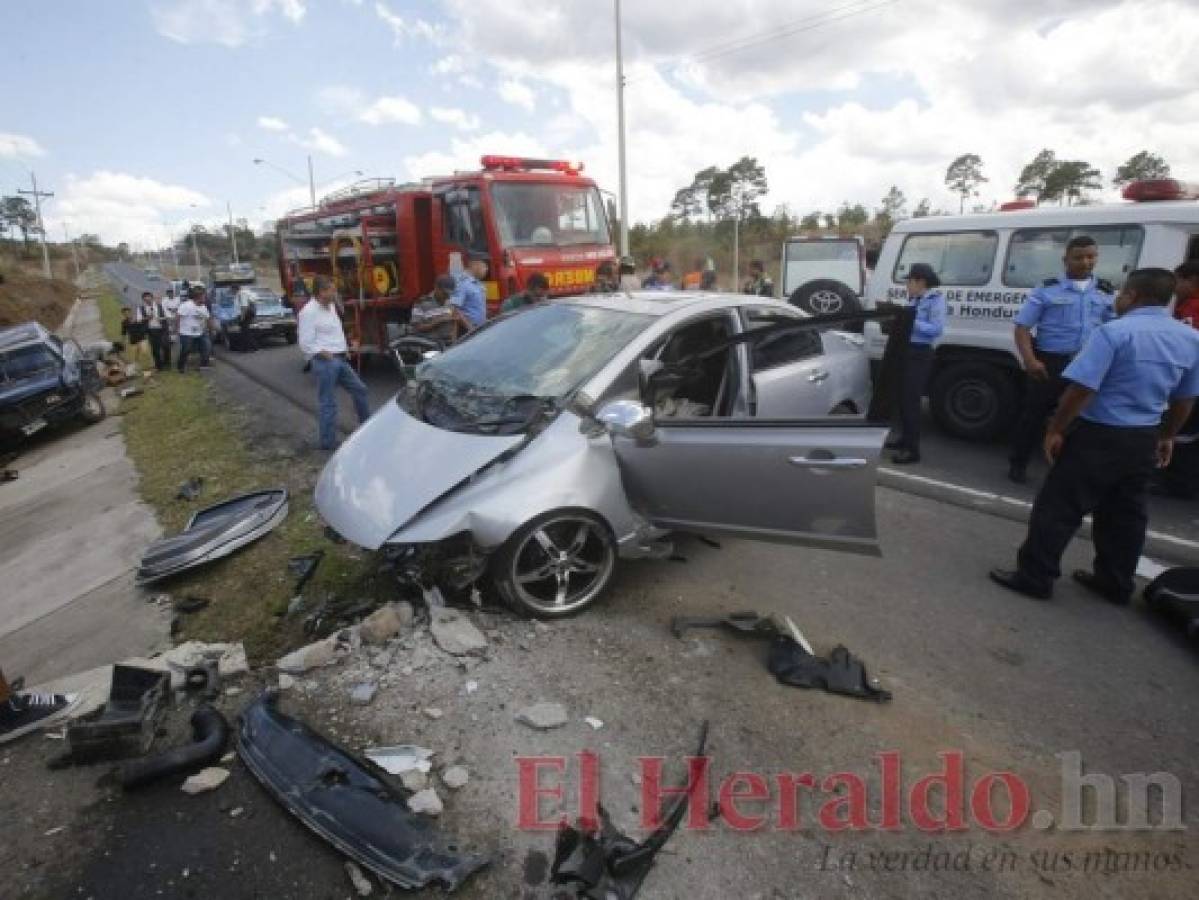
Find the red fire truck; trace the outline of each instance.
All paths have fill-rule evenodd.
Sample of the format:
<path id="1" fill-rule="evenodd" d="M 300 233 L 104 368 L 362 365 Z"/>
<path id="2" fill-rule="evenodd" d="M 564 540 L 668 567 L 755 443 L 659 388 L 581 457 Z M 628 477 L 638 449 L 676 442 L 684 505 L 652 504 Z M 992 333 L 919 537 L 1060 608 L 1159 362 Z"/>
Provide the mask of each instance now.
<path id="1" fill-rule="evenodd" d="M 594 182 L 581 174 L 582 164 L 491 155 L 482 157 L 482 169 L 400 185 L 391 180 L 365 180 L 323 198 L 316 207 L 293 211 L 277 222 L 278 261 L 283 288 L 298 309 L 309 296 L 314 275 L 331 275 L 344 302 L 348 341 L 356 354 L 384 353 L 395 326 L 405 322 L 412 302 L 431 290 L 436 274 L 460 271 L 471 259 L 483 259 L 490 265 L 485 287 L 491 315 L 505 298 L 524 289 L 527 277 L 535 271 L 547 275 L 554 296 L 585 292 L 594 282 L 599 263 L 615 259 L 609 212 Z"/>

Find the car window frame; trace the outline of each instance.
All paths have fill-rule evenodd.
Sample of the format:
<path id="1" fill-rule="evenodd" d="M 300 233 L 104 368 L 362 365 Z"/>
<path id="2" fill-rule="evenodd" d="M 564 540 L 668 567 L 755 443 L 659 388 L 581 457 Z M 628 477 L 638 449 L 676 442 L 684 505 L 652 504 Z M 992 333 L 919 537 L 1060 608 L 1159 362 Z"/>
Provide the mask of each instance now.
<path id="1" fill-rule="evenodd" d="M 746 343 L 748 354 L 747 364 L 749 368 L 750 377 L 759 372 L 765 372 L 786 366 L 808 361 L 822 356 L 825 352 L 822 331 L 814 330 L 796 332 L 797 336 L 810 337 L 814 343 L 815 352 L 761 366 L 757 364 L 756 358 L 759 347 L 755 341 L 750 340 Z M 758 329 L 750 328 L 749 314 L 753 312 L 765 313 L 789 320 L 803 321 L 806 317 L 801 314 L 782 308 L 758 305 L 745 305 L 739 308 L 739 316 L 742 329 L 748 334 Z"/>
<path id="2" fill-rule="evenodd" d="M 915 238 L 927 239 L 933 237 L 951 237 L 967 235 L 978 235 L 988 237 L 994 242 L 991 252 L 991 265 L 985 277 L 978 281 L 948 280 L 944 279 L 941 272 L 934 267 L 944 284 L 953 286 L 974 287 L 984 286 L 991 283 L 994 277 L 996 261 L 1000 243 L 998 230 L 980 228 L 952 230 L 907 232 L 904 236 L 892 267 L 891 278 L 893 284 L 902 284 L 907 280 L 898 278 L 899 270 L 908 242 Z M 913 260 L 913 262 L 930 262 L 927 260 Z"/>
<path id="3" fill-rule="evenodd" d="M 1135 230 L 1139 236 L 1135 258 L 1130 263 L 1129 273 L 1136 268 L 1144 250 L 1146 232 L 1143 224 L 1132 222 L 1128 223 L 1100 223 L 1089 226 L 1076 225 L 1060 226 L 1032 226 L 1013 229 L 1008 236 L 1000 282 L 1005 286 L 1020 289 L 1032 289 L 1042 282 L 1044 278 L 1051 277 L 1057 272 L 1049 272 L 1036 277 L 1028 284 L 1015 284 L 1010 281 L 1008 271 L 1013 249 L 1016 245 L 1016 236 L 1020 234 L 1037 233 L 1067 232 L 1066 242 L 1079 235 L 1094 236 L 1095 232 L 1104 231 L 1131 229 Z M 1064 256 L 1065 242 L 1061 249 Z M 1102 245 L 1100 245 L 1100 254 L 1102 259 Z"/>

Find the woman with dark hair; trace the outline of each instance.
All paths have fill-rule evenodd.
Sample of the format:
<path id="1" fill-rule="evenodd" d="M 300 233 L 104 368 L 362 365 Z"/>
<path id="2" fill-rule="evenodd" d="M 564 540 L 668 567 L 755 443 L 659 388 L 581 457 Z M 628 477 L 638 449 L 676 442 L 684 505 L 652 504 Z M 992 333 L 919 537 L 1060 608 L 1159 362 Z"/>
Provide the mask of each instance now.
<path id="1" fill-rule="evenodd" d="M 912 464 L 920 461 L 920 425 L 922 400 L 934 358 L 934 344 L 944 331 L 947 310 L 945 298 L 938 289 L 941 281 L 932 266 L 926 263 L 915 263 L 910 267 L 906 283 L 910 306 L 916 309 L 905 361 L 899 408 L 899 434 L 886 445 L 898 451 L 891 457 L 894 464 Z"/>

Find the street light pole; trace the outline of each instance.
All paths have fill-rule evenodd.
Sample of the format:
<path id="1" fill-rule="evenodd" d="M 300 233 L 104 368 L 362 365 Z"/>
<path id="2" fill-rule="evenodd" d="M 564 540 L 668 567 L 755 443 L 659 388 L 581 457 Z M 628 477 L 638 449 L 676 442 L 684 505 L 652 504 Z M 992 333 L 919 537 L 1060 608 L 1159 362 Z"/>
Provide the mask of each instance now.
<path id="1" fill-rule="evenodd" d="M 227 206 L 231 244 L 232 248 L 233 261 L 235 264 L 239 263 L 238 253 L 236 240 L 235 229 L 231 208 L 231 202 L 227 201 Z"/>
<path id="2" fill-rule="evenodd" d="M 621 257 L 629 256 L 628 213 L 624 94 L 625 86 L 622 51 L 621 0 L 614 0 L 616 41 L 616 70 L 618 113 L 618 159 L 619 181 L 620 219 L 619 250 Z"/>
<path id="3" fill-rule="evenodd" d="M 80 275 L 80 270 L 76 245 L 71 239 L 68 230 L 68 222 L 65 221 L 62 223 L 64 238 L 71 248 L 75 277 L 78 282 Z"/>

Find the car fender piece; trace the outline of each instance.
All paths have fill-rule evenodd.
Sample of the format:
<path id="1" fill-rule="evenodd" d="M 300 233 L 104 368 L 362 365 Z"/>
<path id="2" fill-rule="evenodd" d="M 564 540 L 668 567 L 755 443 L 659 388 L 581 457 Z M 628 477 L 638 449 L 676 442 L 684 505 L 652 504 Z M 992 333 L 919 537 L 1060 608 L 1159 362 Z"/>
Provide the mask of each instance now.
<path id="1" fill-rule="evenodd" d="M 238 496 L 200 510 L 194 514 L 180 534 L 158 540 L 146 549 L 137 572 L 138 584 L 146 584 L 223 557 L 270 532 L 285 519 L 288 511 L 288 491 L 282 487 Z"/>
<path id="2" fill-rule="evenodd" d="M 294 816 L 348 857 L 401 888 L 416 889 L 438 881 L 451 891 L 490 861 L 487 857 L 460 852 L 425 820 L 407 808 L 402 794 L 366 763 L 322 737 L 301 722 L 278 712 L 276 692 L 265 692 L 239 715 L 235 741 L 239 756 L 256 779 Z"/>

